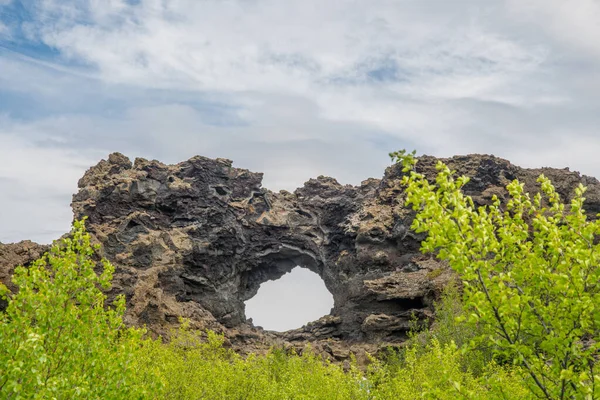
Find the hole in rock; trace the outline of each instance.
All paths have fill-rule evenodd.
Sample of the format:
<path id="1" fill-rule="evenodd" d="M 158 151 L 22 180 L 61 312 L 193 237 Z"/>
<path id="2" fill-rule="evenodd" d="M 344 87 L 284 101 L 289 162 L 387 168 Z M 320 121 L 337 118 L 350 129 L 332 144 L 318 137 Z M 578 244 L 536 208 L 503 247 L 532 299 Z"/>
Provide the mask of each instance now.
<path id="1" fill-rule="evenodd" d="M 269 330 L 282 332 L 300 327 L 330 313 L 333 306 L 333 297 L 326 287 L 323 281 L 319 275 L 305 268 L 297 267 L 276 281 L 268 281 L 262 284 L 254 297 L 246 301 L 246 318 L 252 318 L 254 325 Z"/>
<path id="2" fill-rule="evenodd" d="M 224 196 L 228 194 L 227 190 L 224 188 L 220 186 L 216 186 L 215 189 L 217 194 L 221 196 Z"/>

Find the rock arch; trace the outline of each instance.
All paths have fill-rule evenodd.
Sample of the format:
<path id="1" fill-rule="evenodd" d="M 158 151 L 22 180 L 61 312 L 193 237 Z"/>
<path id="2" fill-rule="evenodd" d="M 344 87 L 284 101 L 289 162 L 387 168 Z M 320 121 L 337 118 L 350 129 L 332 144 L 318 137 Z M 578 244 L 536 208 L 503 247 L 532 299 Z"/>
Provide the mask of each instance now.
<path id="1" fill-rule="evenodd" d="M 393 211 L 398 205 L 398 195 L 381 196 L 382 180 L 368 180 L 358 187 L 340 185 L 333 178 L 321 177 L 311 180 L 293 193 L 285 192 L 274 193 L 261 187 L 262 174 L 232 167 L 232 161 L 199 157 L 174 165 L 140 159 L 132 163 L 123 155 L 116 153 L 89 170 L 81 180 L 72 204 L 76 219 L 87 215 L 89 229 L 103 246 L 104 255 L 117 266 L 113 293 L 125 293 L 129 305 L 128 319 L 131 324 L 145 324 L 154 332 L 164 335 L 180 316 L 190 318 L 197 326 L 220 330 L 226 333 L 255 330 L 244 315 L 244 302 L 255 295 L 261 283 L 278 278 L 299 264 L 319 274 L 334 297 L 334 311 L 323 323 L 317 322 L 303 331 L 302 340 L 336 339 L 353 342 L 398 341 L 404 339 L 411 313 L 427 319 L 437 283 L 427 279 L 427 272 L 439 265 L 419 255 L 417 238 L 409 235 L 406 220 L 410 216 Z M 277 338 L 285 340 L 300 333 L 293 332 Z"/>
<path id="2" fill-rule="evenodd" d="M 359 186 L 342 185 L 328 176 L 312 179 L 293 193 L 283 191 L 275 193 L 261 187 L 262 174 L 234 168 L 230 160 L 196 157 L 173 166 L 138 158 L 133 162 L 117 152 L 85 172 L 72 203 L 75 218 L 88 217 L 88 228 L 103 246 L 104 255 L 118 267 L 112 294 L 125 293 L 128 302 L 127 323 L 145 324 L 155 333 L 164 334 L 182 317 L 190 318 L 195 326 L 224 332 L 234 346 L 245 349 L 282 342 L 286 343 L 321 342 L 324 350 L 340 359 L 346 353 L 330 346 L 331 341 L 350 346 L 357 344 L 363 346 L 399 343 L 405 339 L 412 314 L 424 321 L 430 319 L 432 302 L 451 275 L 443 265 L 419 253 L 420 236 L 409 230 L 412 213 L 402 205 L 401 167 L 390 166 L 382 179 L 368 179 Z M 275 334 L 252 327 L 244 314 L 244 302 L 255 294 L 261 283 L 278 277 L 300 264 L 319 274 L 334 297 L 333 313 L 298 330 Z M 466 156 L 444 160 L 453 168 L 473 178 L 466 189 L 478 204 L 486 204 L 493 194 L 505 196 L 503 185 L 515 177 L 526 183 L 526 190 L 536 191 L 535 178 L 542 170 L 524 170 L 494 156 Z M 588 207 L 600 209 L 600 184 L 595 180 L 569 171 L 544 169 L 545 173 L 559 183 L 559 192 L 568 193 L 581 181 L 591 186 L 587 193 Z M 435 157 L 421 157 L 418 168 L 430 176 L 435 175 Z"/>

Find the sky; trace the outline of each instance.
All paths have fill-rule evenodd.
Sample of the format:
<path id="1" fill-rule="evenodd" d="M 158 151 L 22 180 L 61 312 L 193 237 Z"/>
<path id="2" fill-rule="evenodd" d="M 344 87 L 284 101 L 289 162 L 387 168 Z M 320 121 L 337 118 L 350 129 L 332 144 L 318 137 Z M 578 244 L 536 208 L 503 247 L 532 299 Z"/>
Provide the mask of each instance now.
<path id="1" fill-rule="evenodd" d="M 328 314 L 333 307 L 333 297 L 326 287 L 319 275 L 305 268 L 297 267 L 276 281 L 269 281 L 262 284 L 257 295 L 246 302 L 246 318 L 253 318 L 253 325 L 281 332 L 301 327 L 305 323 L 316 320 L 321 317 Z"/>
<path id="2" fill-rule="evenodd" d="M 196 155 L 234 159 L 235 166 L 265 173 L 264 186 L 272 190 L 292 190 L 313 176 L 330 175 L 342 183 L 357 184 L 369 177 L 380 177 L 389 162 L 388 152 L 404 148 L 441 157 L 472 153 L 495 154 L 523 167 L 568 167 L 588 175 L 600 176 L 600 135 L 600 0 L 35 0 L 0 0 L 0 242 L 11 242 L 26 239 L 47 243 L 68 231 L 72 216 L 69 204 L 79 178 L 87 168 L 114 151 L 173 164 Z"/>

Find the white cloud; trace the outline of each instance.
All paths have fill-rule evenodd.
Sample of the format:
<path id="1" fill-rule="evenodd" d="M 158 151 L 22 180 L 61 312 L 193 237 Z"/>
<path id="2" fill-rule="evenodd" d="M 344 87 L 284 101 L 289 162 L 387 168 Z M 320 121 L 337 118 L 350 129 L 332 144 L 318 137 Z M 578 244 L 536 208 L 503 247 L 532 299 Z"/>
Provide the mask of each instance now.
<path id="1" fill-rule="evenodd" d="M 75 192 L 79 178 L 94 159 L 85 157 L 80 153 L 62 149 L 50 148 L 44 149 L 18 137 L 4 118 L 0 132 L 0 219 L 2 223 L 0 234 L 0 242 L 9 242 L 26 239 L 47 243 L 68 231 L 72 215 L 69 206 L 71 194 Z"/>
<path id="2" fill-rule="evenodd" d="M 491 153 L 526 167 L 566 167 L 600 177 L 597 160 L 600 95 L 600 3 L 594 0 L 455 0 L 361 0 L 250 0 L 140 0 L 41 0 L 21 3 L 32 20 L 13 30 L 20 16 L 11 16 L 10 28 L 0 29 L 0 242 L 30 238 L 47 243 L 67 230 L 71 219 L 70 198 L 83 171 L 112 151 L 174 163 L 197 154 L 234 159 L 234 165 L 265 173 L 264 185 L 271 189 L 293 189 L 312 176 L 331 175 L 343 183 L 357 183 L 368 177 L 379 177 L 388 163 L 387 152 L 404 147 L 439 156 L 470 153 Z M 35 55 L 36 47 L 51 55 Z M 28 45 L 21 53 L 15 42 Z"/>
<path id="3" fill-rule="evenodd" d="M 97 68 L 99 78 L 105 82 L 195 92 L 215 91 L 229 94 L 253 123 L 252 107 L 266 96 L 303 99 L 317 108 L 312 115 L 333 121 L 366 125 L 393 134 L 406 141 L 450 141 L 449 133 L 470 123 L 468 111 L 456 106 L 452 101 L 467 98 L 531 107 L 564 96 L 535 77 L 548 56 L 545 45 L 514 40 L 506 32 L 494 28 L 503 11 L 495 1 L 484 7 L 477 1 L 463 1 L 452 7 L 433 1 L 414 2 L 378 0 L 374 2 L 312 1 L 199 2 L 182 0 L 168 3 L 147 0 L 138 4 L 89 2 L 86 9 L 64 1 L 61 23 L 41 28 L 40 35 L 45 41 L 73 59 L 82 60 Z M 283 107 L 271 102 L 270 118 L 283 118 L 293 104 L 284 101 Z M 377 73 L 395 75 L 394 79 L 378 81 Z M 46 1 L 46 11 L 57 7 L 53 1 Z M 294 138 L 274 132 L 283 142 Z M 307 131 L 299 126 L 295 133 Z M 291 126 L 286 133 L 292 135 Z"/>
<path id="4" fill-rule="evenodd" d="M 165 4 L 155 1 L 143 1 L 138 5 L 127 5 L 122 2 L 90 2 L 84 17 L 72 11 L 79 5 L 63 1 L 62 23 L 41 27 L 40 34 L 45 42 L 60 49 L 66 55 L 89 63 L 98 68 L 102 78 L 112 82 L 194 90 L 270 91 L 310 95 L 327 89 L 336 90 L 341 82 L 350 81 L 365 85 L 370 68 L 375 70 L 387 62 L 393 64 L 400 74 L 407 74 L 407 81 L 389 83 L 390 91 L 422 96 L 450 96 L 493 95 L 494 90 L 538 65 L 545 56 L 540 49 L 515 42 L 487 29 L 477 18 L 477 2 L 463 2 L 464 9 L 440 7 L 438 2 L 426 1 L 420 3 L 379 0 L 374 2 L 320 1 L 281 1 L 268 0 L 251 2 L 181 1 Z M 52 2 L 47 2 L 47 11 L 57 6 Z"/>
<path id="5" fill-rule="evenodd" d="M 293 189 L 313 175 L 332 175 L 345 183 L 357 183 L 370 176 L 380 176 L 387 161 L 386 152 L 404 147 L 442 156 L 472 152 L 492 153 L 524 163 L 527 158 L 546 165 L 558 159 L 554 147 L 566 135 L 590 136 L 598 124 L 598 60 L 593 62 L 596 2 L 577 0 L 567 9 L 559 1 L 531 2 L 462 0 L 457 2 L 376 0 L 371 2 L 276 0 L 237 1 L 143 0 L 139 2 L 42 0 L 28 11 L 41 23 L 28 26 L 31 36 L 60 51 L 63 64 L 6 54 L 0 55 L 0 88 L 14 94 L 31 97 L 43 116 L 25 118 L 10 116 L 10 134 L 53 154 L 60 166 L 69 153 L 84 151 L 96 159 L 114 151 L 175 163 L 196 154 L 233 159 L 238 166 L 265 172 L 265 187 Z M 544 35 L 530 25 L 538 18 L 546 30 Z M 582 169 L 587 173 L 596 174 L 594 163 L 585 162 Z M 565 50 L 578 37 L 588 44 Z M 574 157 L 563 160 L 583 163 Z M 572 64 L 585 58 L 587 64 Z"/>
<path id="6" fill-rule="evenodd" d="M 508 2 L 510 9 L 515 16 L 545 32 L 558 44 L 563 46 L 563 50 L 580 55 L 587 54 L 600 60 L 600 43 L 597 39 L 600 35 L 600 3 L 595 0 L 573 0 L 569 1 L 555 0 L 534 0 L 530 1 L 510 0 Z"/>
<path id="7" fill-rule="evenodd" d="M 387 163 L 387 149 L 363 142 L 372 130 L 365 127 L 320 119 L 316 113 L 317 108 L 295 98 L 267 96 L 255 105 L 246 109 L 245 114 L 253 121 L 253 125 L 221 126 L 209 124 L 199 111 L 187 105 L 176 104 L 142 107 L 132 107 L 119 116 L 69 115 L 54 116 L 28 121 L 22 121 L 4 116 L 0 124 L 0 206 L 3 228 L 0 233 L 0 241 L 5 242 L 27 239 L 48 242 L 68 230 L 71 219 L 70 203 L 71 195 L 77 191 L 76 183 L 87 168 L 114 151 L 120 151 L 133 158 L 138 156 L 173 163 L 187 159 L 198 154 L 215 158 L 222 157 L 233 159 L 235 166 L 265 173 L 264 186 L 273 190 L 286 189 L 292 191 L 309 179 L 322 174 L 335 176 L 343 183 L 359 184 L 361 180 L 370 176 L 380 176 Z M 270 114 L 276 104 L 289 110 L 286 115 Z M 347 164 L 348 157 L 358 161 Z"/>
<path id="8" fill-rule="evenodd" d="M 140 156 L 175 163 L 199 154 L 211 157 L 224 157 L 233 159 L 236 166 L 266 173 L 264 186 L 274 190 L 284 189 L 293 190 L 310 178 L 322 174 L 329 174 L 337 177 L 341 182 L 358 184 L 362 179 L 379 175 L 388 162 L 387 155 L 388 149 L 364 142 L 376 131 L 369 126 L 319 118 L 317 106 L 302 99 L 280 96 L 255 96 L 251 99 L 261 99 L 253 105 L 247 104 L 244 114 L 251 124 L 243 123 L 238 126 L 223 126 L 210 124 L 200 111 L 188 105 L 176 104 L 128 108 L 122 115 L 115 117 L 72 115 L 45 118 L 30 122 L 14 121 L 7 118 L 5 123 L 14 135 L 34 141 L 41 148 L 55 148 L 67 151 L 85 151 L 93 157 L 105 157 L 109 152 L 120 151 L 131 157 Z M 349 165 L 344 161 L 349 157 L 362 160 L 363 164 Z M 275 112 L 279 107 L 286 109 L 285 113 Z M 73 180 L 72 175 L 63 178 Z"/>

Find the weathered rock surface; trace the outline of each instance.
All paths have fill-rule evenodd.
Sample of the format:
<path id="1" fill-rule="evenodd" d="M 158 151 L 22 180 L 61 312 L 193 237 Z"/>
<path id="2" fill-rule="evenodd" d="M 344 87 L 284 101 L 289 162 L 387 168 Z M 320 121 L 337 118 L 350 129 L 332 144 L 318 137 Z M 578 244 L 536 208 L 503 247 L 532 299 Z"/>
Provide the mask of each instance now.
<path id="1" fill-rule="evenodd" d="M 425 323 L 432 317 L 432 303 L 452 275 L 444 265 L 419 253 L 421 237 L 410 230 L 413 213 L 402 205 L 401 166 L 389 166 L 383 178 L 366 180 L 360 186 L 340 185 L 336 180 L 322 176 L 311 180 L 293 193 L 283 191 L 275 193 L 261 187 L 262 174 L 233 167 L 229 160 L 199 157 L 174 165 L 140 159 L 133 162 L 116 152 L 87 171 L 79 183 L 79 191 L 73 198 L 72 207 L 76 218 L 88 217 L 88 229 L 103 246 L 103 253 L 117 268 L 111 296 L 124 293 L 128 302 L 127 323 L 146 326 L 158 334 L 167 334 L 170 327 L 177 325 L 179 317 L 189 318 L 194 326 L 224 332 L 232 345 L 244 352 L 261 351 L 275 344 L 301 349 L 307 341 L 313 342 L 313 347 L 339 360 L 347 358 L 350 350 L 363 349 L 374 353 L 381 344 L 401 343 L 406 337 L 412 314 Z M 301 328 L 283 333 L 268 332 L 252 325 L 245 315 L 244 302 L 254 296 L 263 282 L 277 279 L 298 265 L 318 273 L 335 299 L 331 314 Z M 600 211 L 600 183 L 596 180 L 565 169 L 522 169 L 496 157 L 473 155 L 442 160 L 452 168 L 472 178 L 465 190 L 479 204 L 488 204 L 493 194 L 506 197 L 505 184 L 516 178 L 525 183 L 526 191 L 535 192 L 538 188 L 535 180 L 541 172 L 550 177 L 565 200 L 569 200 L 575 186 L 581 182 L 588 186 L 587 209 L 594 215 Z M 437 158 L 424 156 L 419 159 L 418 169 L 433 178 Z M 0 280 L 7 281 L 6 264 L 28 262 L 18 259 L 2 259 L 0 246 Z"/>
<path id="2" fill-rule="evenodd" d="M 16 291 L 17 289 L 11 280 L 15 267 L 21 265 L 26 266 L 30 264 L 41 257 L 45 252 L 49 250 L 49 246 L 37 244 L 30 241 L 22 241 L 22 242 L 11 244 L 4 244 L 0 243 L 0 281 L 12 291 Z M 5 309 L 6 303 L 4 300 L 0 299 L 0 311 Z"/>
<path id="3" fill-rule="evenodd" d="M 368 180 L 358 187 L 341 185 L 332 178 L 320 177 L 309 181 L 294 193 L 284 192 L 274 193 L 261 187 L 262 174 L 232 167 L 231 161 L 199 157 L 171 166 L 155 161 L 137 159 L 134 164 L 120 154 L 113 154 L 86 173 L 79 183 L 80 190 L 73 200 L 75 218 L 88 217 L 88 228 L 103 245 L 104 255 L 118 266 L 113 293 L 124 293 L 128 301 L 128 322 L 137 325 L 147 324 L 154 332 L 163 334 L 183 316 L 191 319 L 199 327 L 216 329 L 227 333 L 234 345 L 250 342 L 279 340 L 288 343 L 323 340 L 357 343 L 399 342 L 405 339 L 412 313 L 424 319 L 431 317 L 430 305 L 448 274 L 439 276 L 438 282 L 427 278 L 428 272 L 441 266 L 419 254 L 419 240 L 409 232 L 409 215 L 403 213 L 396 180 Z M 267 333 L 253 327 L 244 314 L 244 302 L 254 296 L 264 281 L 277 279 L 298 265 L 308 268 L 321 276 L 335 300 L 331 315 L 300 329 L 280 334 Z"/>

